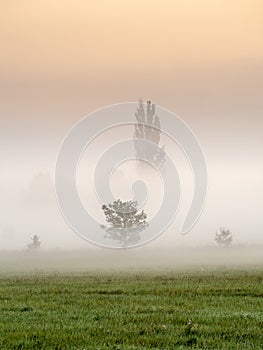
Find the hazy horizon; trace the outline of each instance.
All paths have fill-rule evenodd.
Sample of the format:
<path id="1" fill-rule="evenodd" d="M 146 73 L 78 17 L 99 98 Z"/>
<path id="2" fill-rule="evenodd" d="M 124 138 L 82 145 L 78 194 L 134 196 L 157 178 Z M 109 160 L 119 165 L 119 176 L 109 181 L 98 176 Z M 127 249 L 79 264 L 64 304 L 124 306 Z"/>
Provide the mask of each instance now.
<path id="1" fill-rule="evenodd" d="M 137 1 L 125 3 L 117 0 L 94 3 L 79 0 L 74 3 L 26 0 L 22 3 L 7 2 L 0 5 L 1 62 L 0 147 L 1 170 L 0 175 L 0 250 L 24 249 L 32 234 L 39 234 L 44 246 L 50 248 L 86 247 L 90 245 L 68 228 L 56 204 L 53 182 L 55 164 L 60 145 L 66 134 L 78 120 L 92 111 L 107 105 L 130 101 L 136 102 L 140 97 L 170 110 L 181 118 L 190 126 L 200 143 L 206 157 L 208 173 L 208 193 L 205 209 L 196 226 L 185 236 L 180 236 L 180 227 L 191 200 L 192 179 L 189 168 L 178 148 L 162 135 L 162 141 L 178 163 L 181 174 L 183 191 L 182 205 L 174 224 L 152 244 L 167 247 L 205 245 L 213 244 L 215 231 L 224 226 L 233 231 L 233 245 L 263 245 L 263 218 L 262 214 L 263 194 L 262 138 L 263 122 L 263 44 L 262 4 L 259 0 L 225 1 L 169 1 L 163 2 Z M 93 143 L 89 169 L 85 176 L 89 177 L 99 154 L 111 142 L 117 141 L 117 134 L 110 133 Z M 119 169 L 123 182 L 119 189 L 121 194 L 136 175 L 135 164 L 125 164 Z M 158 208 L 153 198 L 152 205 L 148 206 L 149 214 Z M 118 187 L 113 182 L 114 191 L 118 197 Z M 98 212 L 99 204 L 94 202 L 94 211 Z M 153 180 L 149 188 L 155 188 Z M 80 176 L 80 182 L 86 181 Z"/>

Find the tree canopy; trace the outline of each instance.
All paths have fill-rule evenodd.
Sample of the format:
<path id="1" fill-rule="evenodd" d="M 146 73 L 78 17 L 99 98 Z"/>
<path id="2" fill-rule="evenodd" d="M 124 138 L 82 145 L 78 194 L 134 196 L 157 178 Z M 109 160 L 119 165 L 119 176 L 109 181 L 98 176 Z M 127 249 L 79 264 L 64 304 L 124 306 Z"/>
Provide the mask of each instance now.
<path id="1" fill-rule="evenodd" d="M 148 225 L 147 219 L 147 215 L 143 210 L 139 212 L 137 201 L 122 201 L 119 199 L 107 205 L 104 204 L 102 207 L 108 226 L 102 225 L 106 232 L 105 238 L 116 240 L 120 245 L 124 247 L 133 244 L 137 243 L 140 239 L 139 233 L 145 229 Z"/>
<path id="2" fill-rule="evenodd" d="M 230 230 L 225 228 L 221 227 L 218 232 L 216 232 L 215 236 L 215 240 L 216 242 L 219 246 L 224 247 L 229 246 L 232 242 L 232 234 Z"/>

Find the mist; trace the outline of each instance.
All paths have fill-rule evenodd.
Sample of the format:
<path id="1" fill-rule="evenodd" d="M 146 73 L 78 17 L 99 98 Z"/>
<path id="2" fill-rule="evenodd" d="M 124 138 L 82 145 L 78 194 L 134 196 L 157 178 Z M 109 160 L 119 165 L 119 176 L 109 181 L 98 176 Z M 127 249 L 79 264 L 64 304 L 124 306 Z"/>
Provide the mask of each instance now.
<path id="1" fill-rule="evenodd" d="M 173 222 L 162 235 L 149 244 L 149 248 L 176 249 L 180 247 L 215 247 L 214 236 L 216 231 L 222 226 L 229 228 L 233 234 L 233 246 L 256 246 L 263 245 L 261 207 L 263 196 L 262 178 L 260 165 L 253 163 L 243 164 L 238 158 L 231 162 L 231 151 L 233 156 L 233 149 L 226 152 L 224 162 L 214 155 L 208 147 L 204 147 L 207 162 L 208 176 L 208 192 L 204 210 L 196 225 L 187 235 L 181 235 L 182 224 L 191 203 L 193 192 L 193 178 L 189 164 L 179 146 L 174 144 L 163 134 L 160 143 L 166 146 L 166 151 L 176 165 L 180 176 L 182 195 L 179 209 Z M 40 235 L 43 250 L 72 250 L 76 249 L 93 250 L 98 248 L 78 236 L 66 223 L 57 203 L 54 181 L 54 170 L 57 154 L 60 146 L 59 142 L 52 144 L 50 135 L 48 143 L 46 140 L 37 142 L 37 148 L 48 150 L 42 154 L 36 155 L 31 143 L 18 148 L 2 162 L 5 166 L 1 175 L 1 195 L 0 208 L 1 212 L 0 239 L 0 250 L 25 250 L 32 234 Z M 102 203 L 97 196 L 94 187 L 94 173 L 97 162 L 103 151 L 115 142 L 132 136 L 133 128 L 123 127 L 117 131 L 111 130 L 96 138 L 82 156 L 77 175 L 77 183 L 80 197 L 85 207 L 96 219 L 99 225 L 106 222 L 101 207 Z M 138 161 L 131 160 L 120 164 L 114 171 L 110 180 L 101 178 L 101 181 L 109 181 L 114 196 L 123 200 L 129 200 L 133 197 L 132 184 L 139 178 L 146 182 L 148 192 L 148 197 L 144 207 L 149 220 L 158 212 L 163 194 L 163 185 L 162 180 L 156 171 L 149 166 L 144 167 L 142 171 L 138 171 Z M 44 164 L 43 168 L 39 168 L 40 163 Z M 215 148 L 215 143 L 210 146 Z M 25 160 L 24 166 L 21 160 Z"/>
<path id="2" fill-rule="evenodd" d="M 69 3 L 60 5 L 50 1 L 36 3 L 29 1 L 24 5 L 3 3 L 1 14 L 1 43 L 0 164 L 0 256 L 13 252 L 26 253 L 31 236 L 37 233 L 42 241 L 40 254 L 57 251 L 73 251 L 101 252 L 108 255 L 110 260 L 122 253 L 100 248 L 81 238 L 67 225 L 57 203 L 54 179 L 57 155 L 66 134 L 84 116 L 99 108 L 121 102 L 137 101 L 140 97 L 172 111 L 187 123 L 200 143 L 205 156 L 208 174 L 208 190 L 204 209 L 197 223 L 189 233 L 181 235 L 182 226 L 192 200 L 194 184 L 191 168 L 181 149 L 163 134 L 160 141 L 178 169 L 182 190 L 180 206 L 173 222 L 161 235 L 147 245 L 127 252 L 124 256 L 133 256 L 136 261 L 145 261 L 143 255 L 155 257 L 159 248 L 166 265 L 166 255 L 173 257 L 173 251 L 180 255 L 181 250 L 217 252 L 214 240 L 215 232 L 222 226 L 231 229 L 233 236 L 231 254 L 240 250 L 240 256 L 256 259 L 263 244 L 263 223 L 262 208 L 263 200 L 262 131 L 263 91 L 262 38 L 262 5 L 259 1 L 231 3 L 224 1 L 220 5 L 204 1 L 193 3 L 173 2 L 148 4 L 135 2 L 123 5 L 116 1 L 100 5 L 80 1 L 76 7 Z M 108 147 L 126 137 L 132 137 L 134 130 L 121 127 L 118 131 L 110 130 L 96 138 L 83 155 L 78 169 L 77 180 L 79 195 L 85 207 L 96 219 L 99 225 L 105 223 L 100 201 L 94 189 L 93 176 L 98 159 Z M 146 182 L 148 195 L 145 210 L 150 220 L 158 212 L 163 192 L 163 184 L 157 172 L 147 167 L 139 173 L 137 161 L 131 160 L 119 165 L 108 180 L 115 198 L 132 199 L 132 184 L 139 178 Z M 208 264 L 214 256 L 205 253 Z M 145 28 L 141 32 L 142 20 Z M 182 257 L 176 261 L 187 261 Z M 202 252 L 198 255 L 202 261 Z"/>

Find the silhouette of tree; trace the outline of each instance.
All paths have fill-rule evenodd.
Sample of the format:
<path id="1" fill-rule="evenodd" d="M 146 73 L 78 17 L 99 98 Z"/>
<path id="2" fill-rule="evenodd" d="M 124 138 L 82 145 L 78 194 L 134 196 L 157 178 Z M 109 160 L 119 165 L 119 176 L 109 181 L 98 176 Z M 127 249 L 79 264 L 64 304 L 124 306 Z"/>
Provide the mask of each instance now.
<path id="1" fill-rule="evenodd" d="M 165 153 L 164 146 L 160 147 L 159 145 L 160 141 L 161 132 L 160 128 L 161 126 L 159 117 L 156 114 L 156 106 L 149 101 L 147 101 L 146 109 L 142 100 L 139 100 L 138 106 L 135 115 L 137 122 L 135 126 L 134 138 L 135 150 L 137 158 L 142 158 L 147 160 L 151 163 L 155 165 L 161 170 L 163 166 L 165 161 Z M 145 144 L 144 140 L 152 141 L 152 144 Z M 144 124 L 147 123 L 147 125 Z"/>
<path id="2" fill-rule="evenodd" d="M 31 239 L 31 241 L 28 245 L 28 248 L 31 249 L 35 249 L 40 248 L 41 244 L 40 237 L 38 235 L 34 235 Z"/>
<path id="3" fill-rule="evenodd" d="M 232 242 L 232 232 L 229 230 L 221 227 L 216 233 L 215 236 L 215 240 L 218 245 L 222 247 L 226 247 L 230 245 Z"/>
<path id="4" fill-rule="evenodd" d="M 143 230 L 148 226 L 147 220 L 147 215 L 143 210 L 139 212 L 138 207 L 138 203 L 135 201 L 128 201 L 124 202 L 119 199 L 108 205 L 103 205 L 102 207 L 108 226 L 101 225 L 101 227 L 105 229 L 106 233 L 105 238 L 107 238 L 118 241 L 119 244 L 123 247 L 133 244 L 137 243 L 140 239 L 139 233 Z"/>

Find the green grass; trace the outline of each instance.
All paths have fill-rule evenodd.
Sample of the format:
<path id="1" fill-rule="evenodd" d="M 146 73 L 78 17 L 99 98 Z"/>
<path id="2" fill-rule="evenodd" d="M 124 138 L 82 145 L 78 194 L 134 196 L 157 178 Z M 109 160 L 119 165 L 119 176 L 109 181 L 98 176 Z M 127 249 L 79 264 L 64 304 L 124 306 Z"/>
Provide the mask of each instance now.
<path id="1" fill-rule="evenodd" d="M 261 270 L 244 272 L 240 271 L 140 273 L 91 274 L 71 275 L 54 274 L 50 275 L 12 276 L 1 275 L 0 280 L 0 349 L 116 349 L 185 349 L 189 348 L 204 349 L 263 349 L 263 274 Z"/>

